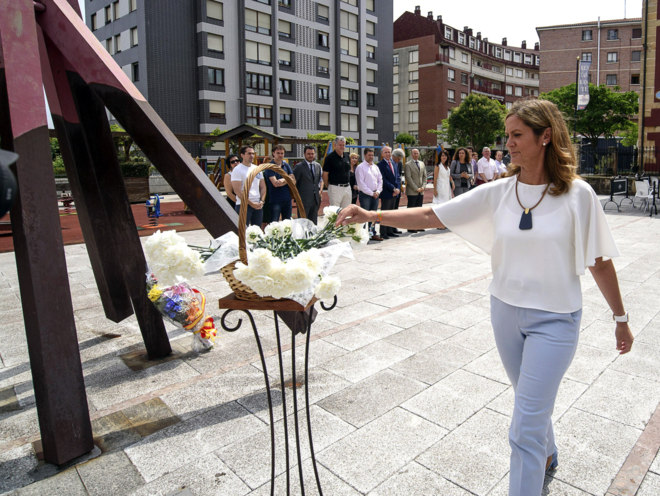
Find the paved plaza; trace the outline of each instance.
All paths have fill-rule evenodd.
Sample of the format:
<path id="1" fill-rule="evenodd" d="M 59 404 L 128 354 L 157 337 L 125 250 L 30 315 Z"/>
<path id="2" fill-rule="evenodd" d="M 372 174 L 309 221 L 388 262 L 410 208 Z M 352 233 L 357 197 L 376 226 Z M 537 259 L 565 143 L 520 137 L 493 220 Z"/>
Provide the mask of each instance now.
<path id="1" fill-rule="evenodd" d="M 491 278 L 489 258 L 448 231 L 427 230 L 355 249 L 355 260 L 341 259 L 334 270 L 343 279 L 338 305 L 331 311 L 320 310 L 311 332 L 309 388 L 312 426 L 323 493 L 328 496 L 441 495 L 507 495 L 509 449 L 507 435 L 514 395 L 496 351 L 489 319 L 488 285 Z M 270 448 L 267 405 L 261 364 L 251 328 L 244 322 L 239 332 L 220 333 L 215 350 L 197 355 L 190 352 L 190 336 L 168 324 L 174 355 L 155 363 L 144 361 L 141 336 L 134 317 L 117 325 L 105 319 L 84 244 L 65 247 L 88 400 L 96 447 L 91 458 L 61 470 L 39 461 L 34 452 L 39 433 L 13 252 L 0 254 L 0 320 L 0 495 L 185 495 L 260 496 L 270 494 Z M 580 344 L 560 390 L 554 414 L 560 468 L 546 480 L 545 495 L 621 495 L 656 496 L 660 494 L 660 270 L 660 219 L 627 207 L 621 214 L 609 208 L 607 217 L 622 255 L 615 262 L 636 342 L 631 353 L 620 357 L 615 349 L 611 313 L 589 273 L 583 279 L 584 308 Z M 281 398 L 277 370 L 277 347 L 271 314 L 254 312 L 271 375 L 278 438 L 276 495 L 285 494 Z M 195 280 L 212 302 L 231 292 L 221 275 Z M 307 494 L 317 494 L 308 449 L 302 451 Z M 189 242 L 203 245 L 210 238 L 204 230 L 182 233 Z M 285 366 L 291 363 L 290 331 L 283 329 Z M 296 357 L 301 371 L 305 340 L 297 339 Z M 299 494 L 296 468 L 292 468 L 292 494 Z M 288 390 L 288 418 L 294 418 Z"/>

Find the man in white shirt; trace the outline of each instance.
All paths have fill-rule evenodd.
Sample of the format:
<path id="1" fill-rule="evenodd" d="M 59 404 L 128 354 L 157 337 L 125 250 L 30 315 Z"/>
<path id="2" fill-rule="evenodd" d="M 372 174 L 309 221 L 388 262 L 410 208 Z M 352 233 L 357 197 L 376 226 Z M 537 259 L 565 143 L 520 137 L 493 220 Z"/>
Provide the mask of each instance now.
<path id="1" fill-rule="evenodd" d="M 246 220 L 246 225 L 254 225 L 261 226 L 263 218 L 263 207 L 266 195 L 266 185 L 262 172 L 255 176 L 250 187 L 248 197 L 246 200 L 248 204 Z M 240 213 L 240 206 L 243 199 L 243 184 L 252 170 L 257 167 L 253 162 L 255 151 L 251 146 L 243 146 L 240 150 L 240 154 L 242 162 L 233 169 L 232 174 L 232 186 L 233 190 L 236 194 L 236 211 Z"/>
<path id="2" fill-rule="evenodd" d="M 359 191 L 359 200 L 360 206 L 366 210 L 376 211 L 378 207 L 379 198 L 383 185 L 382 175 L 377 165 L 373 163 L 374 157 L 374 150 L 370 148 L 365 148 L 363 153 L 364 157 L 364 161 L 357 166 L 355 173 L 356 181 Z M 375 233 L 375 227 L 369 222 L 369 227 L 371 234 L 371 239 L 375 241 L 383 241 L 383 238 Z"/>
<path id="3" fill-rule="evenodd" d="M 499 176 L 497 166 L 494 161 L 491 157 L 491 151 L 489 147 L 484 147 L 482 151 L 482 158 L 477 162 L 478 178 L 479 179 L 478 184 L 481 184 L 495 180 Z"/>

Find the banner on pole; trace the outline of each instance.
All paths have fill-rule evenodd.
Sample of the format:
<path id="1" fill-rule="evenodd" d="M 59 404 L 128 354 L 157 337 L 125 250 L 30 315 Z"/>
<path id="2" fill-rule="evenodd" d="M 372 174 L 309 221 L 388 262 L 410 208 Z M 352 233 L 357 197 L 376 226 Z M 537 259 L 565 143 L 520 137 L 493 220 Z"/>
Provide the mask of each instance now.
<path id="1" fill-rule="evenodd" d="M 578 74 L 577 108 L 577 110 L 581 110 L 585 109 L 589 102 L 590 95 L 589 94 L 589 88 L 588 73 L 591 63 L 590 61 L 580 61 L 579 65 Z"/>

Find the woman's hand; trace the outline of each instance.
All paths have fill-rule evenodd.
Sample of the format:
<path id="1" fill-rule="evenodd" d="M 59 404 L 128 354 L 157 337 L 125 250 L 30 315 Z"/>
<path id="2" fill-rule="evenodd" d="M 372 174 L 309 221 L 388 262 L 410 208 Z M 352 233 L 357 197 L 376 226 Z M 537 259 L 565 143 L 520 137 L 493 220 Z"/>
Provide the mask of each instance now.
<path id="1" fill-rule="evenodd" d="M 357 223 L 361 224 L 370 221 L 370 216 L 371 212 L 365 210 L 354 204 L 351 205 L 339 210 L 337 219 L 335 225 L 338 226 L 342 225 L 346 225 L 350 223 Z"/>
<path id="2" fill-rule="evenodd" d="M 616 326 L 615 334 L 616 340 L 616 349 L 622 354 L 628 353 L 631 349 L 634 339 L 634 338 L 630 329 L 628 323 L 623 323 L 619 322 Z"/>

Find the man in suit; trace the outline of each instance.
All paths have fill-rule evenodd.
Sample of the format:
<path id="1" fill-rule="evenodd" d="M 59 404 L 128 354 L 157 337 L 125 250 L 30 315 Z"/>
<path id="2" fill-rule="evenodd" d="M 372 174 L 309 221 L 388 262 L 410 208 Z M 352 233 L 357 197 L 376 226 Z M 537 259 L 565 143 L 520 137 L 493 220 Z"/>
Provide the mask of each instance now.
<path id="1" fill-rule="evenodd" d="M 388 145 L 381 148 L 381 161 L 377 164 L 382 176 L 383 184 L 382 191 L 380 196 L 381 202 L 381 210 L 389 210 L 394 209 L 395 202 L 397 197 L 401 191 L 401 180 L 399 170 L 397 165 L 392 159 L 392 150 Z M 380 236 L 385 239 L 392 237 L 398 237 L 398 234 L 394 232 L 394 228 L 381 225 Z"/>
<path id="2" fill-rule="evenodd" d="M 408 208 L 421 207 L 423 203 L 425 190 L 427 182 L 426 168 L 424 162 L 420 160 L 420 153 L 418 149 L 411 150 L 411 159 L 406 163 L 405 170 L 405 174 L 406 192 L 408 204 Z M 408 230 L 412 233 L 417 232 L 417 230 Z"/>
<path id="3" fill-rule="evenodd" d="M 315 161 L 316 152 L 314 147 L 310 145 L 306 145 L 304 149 L 304 154 L 305 160 L 298 163 L 293 171 L 296 184 L 299 193 L 308 219 L 316 224 L 318 216 L 318 212 L 321 202 L 321 193 L 323 189 L 323 176 L 321 167 L 319 163 Z"/>

